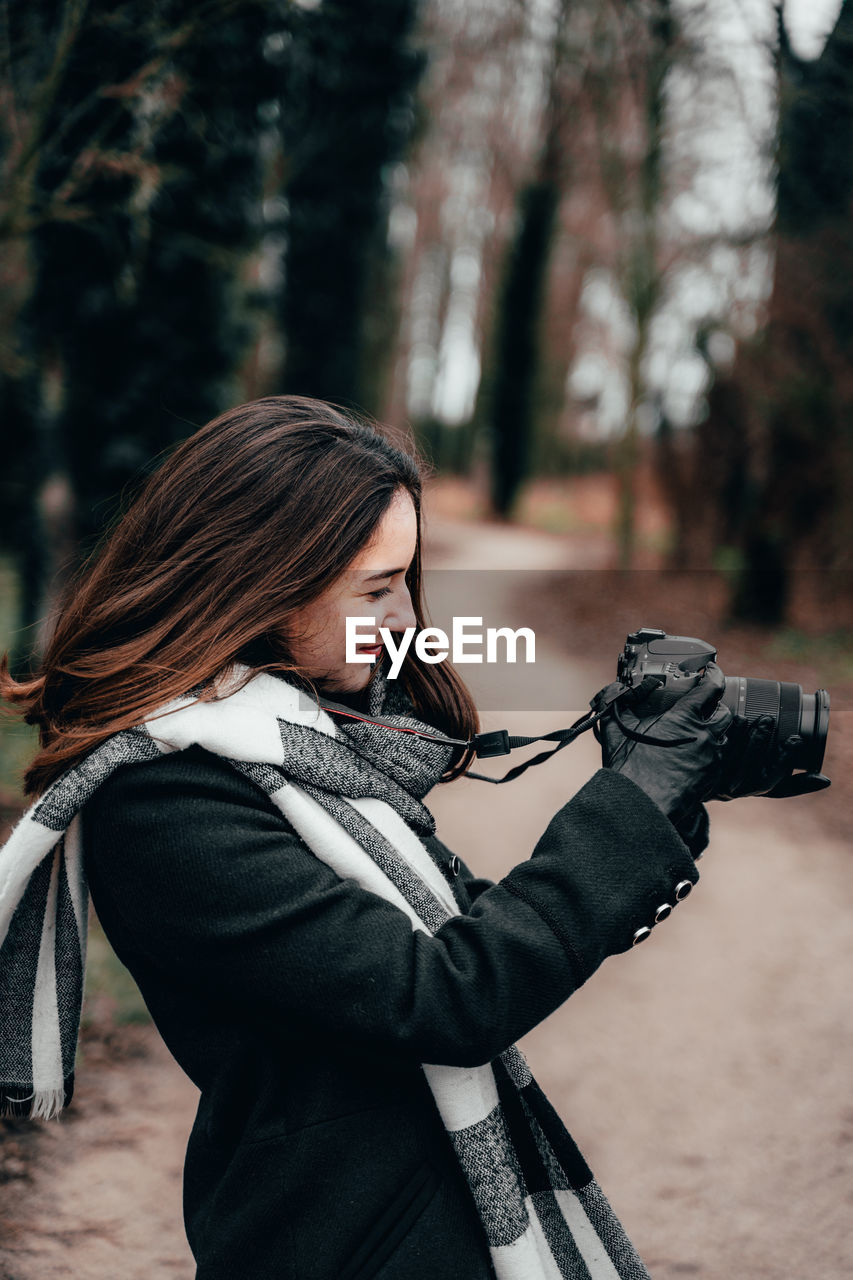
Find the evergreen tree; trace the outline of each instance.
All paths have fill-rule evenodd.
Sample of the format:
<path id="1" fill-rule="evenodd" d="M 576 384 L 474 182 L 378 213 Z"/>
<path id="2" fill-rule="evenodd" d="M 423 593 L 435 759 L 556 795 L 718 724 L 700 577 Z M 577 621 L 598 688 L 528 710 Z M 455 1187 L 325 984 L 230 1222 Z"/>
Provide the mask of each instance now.
<path id="1" fill-rule="evenodd" d="M 262 56 L 263 39 L 279 16 L 272 4 L 166 0 L 158 5 L 91 0 L 83 29 L 67 60 L 46 126 L 31 199 L 37 214 L 30 237 L 31 290 L 22 325 L 25 356 L 21 376 L 6 395 L 17 415 L 9 425 L 19 466 L 30 482 L 14 491 L 24 526 L 25 622 L 33 621 L 49 604 L 47 586 L 81 539 L 91 544 L 113 511 L 115 494 L 159 453 L 223 407 L 234 394 L 231 381 L 250 330 L 241 271 L 258 236 L 262 171 L 259 108 L 275 94 L 274 71 Z"/>
<path id="2" fill-rule="evenodd" d="M 280 314 L 286 349 L 283 379 L 286 390 L 351 403 L 376 411 L 371 394 L 376 372 L 368 367 L 370 299 L 386 304 L 375 278 L 387 265 L 387 175 L 389 166 L 402 154 L 414 124 L 412 96 L 425 62 L 410 42 L 418 8 L 417 0 L 379 0 L 362 7 L 340 0 L 327 0 L 315 9 L 291 9 L 282 106 L 287 245 Z"/>

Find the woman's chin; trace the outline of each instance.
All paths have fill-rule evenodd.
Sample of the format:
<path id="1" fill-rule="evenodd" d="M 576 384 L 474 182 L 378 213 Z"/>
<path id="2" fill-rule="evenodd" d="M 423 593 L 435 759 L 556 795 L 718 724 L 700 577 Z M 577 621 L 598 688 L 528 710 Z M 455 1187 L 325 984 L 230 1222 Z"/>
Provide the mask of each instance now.
<path id="1" fill-rule="evenodd" d="M 327 677 L 318 682 L 320 688 L 325 692 L 330 694 L 339 693 L 354 693 L 365 689 L 369 683 L 374 670 L 374 664 L 364 664 Z"/>

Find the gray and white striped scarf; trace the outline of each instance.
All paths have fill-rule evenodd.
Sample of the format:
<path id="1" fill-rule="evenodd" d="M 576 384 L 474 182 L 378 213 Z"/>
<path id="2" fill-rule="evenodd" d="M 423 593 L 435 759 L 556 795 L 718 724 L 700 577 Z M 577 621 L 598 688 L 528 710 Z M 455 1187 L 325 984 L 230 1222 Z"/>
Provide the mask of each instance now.
<path id="1" fill-rule="evenodd" d="M 82 861 L 79 810 L 115 768 L 197 745 L 224 757 L 272 800 L 313 853 L 343 878 L 351 878 L 407 913 L 413 929 L 433 933 L 460 910 L 450 886 L 420 839 L 434 831 L 434 821 L 421 800 L 447 767 L 450 747 L 354 719 L 337 725 L 308 695 L 279 678 L 259 673 L 238 688 L 248 673 L 238 668 L 215 702 L 180 698 L 138 727 L 116 734 L 56 781 L 21 819 L 0 854 L 0 1109 L 36 1117 L 57 1115 L 70 1098 L 82 995 L 88 900 Z M 423 1064 L 427 1081 L 476 1203 L 498 1280 L 648 1280 L 648 1273 L 570 1136 L 538 1086 L 519 1050 L 512 1045 L 492 1062 L 476 1068 Z M 430 729 L 414 717 L 404 691 L 380 672 L 370 685 L 369 710 L 403 729 Z"/>

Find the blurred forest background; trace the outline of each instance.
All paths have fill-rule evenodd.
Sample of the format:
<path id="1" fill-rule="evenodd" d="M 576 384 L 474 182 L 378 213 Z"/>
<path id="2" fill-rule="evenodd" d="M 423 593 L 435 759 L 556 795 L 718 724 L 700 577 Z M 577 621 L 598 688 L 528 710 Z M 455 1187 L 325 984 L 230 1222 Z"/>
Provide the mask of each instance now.
<path id="1" fill-rule="evenodd" d="M 465 512 L 571 533 L 606 526 L 615 568 L 666 566 L 721 574 L 728 617 L 747 623 L 823 630 L 845 649 L 850 621 L 853 461 L 853 2 L 823 4 L 823 28 L 795 46 L 789 27 L 805 5 L 757 0 L 372 0 L 367 6 L 328 0 L 3 0 L 0 15 L 0 383 L 4 462 L 0 511 L 5 637 L 14 632 L 19 663 L 34 646 L 68 569 L 93 546 L 127 488 L 172 444 L 225 407 L 263 394 L 298 391 L 354 405 L 392 425 L 409 428 Z"/>
<path id="2" fill-rule="evenodd" d="M 796 802 L 811 857 L 819 821 L 849 842 L 853 757 L 853 0 L 309 0 L 0 0 L 0 646 L 22 671 L 38 648 L 61 586 L 162 452 L 226 407 L 266 394 L 302 393 L 349 404 L 412 436 L 435 469 L 431 508 L 453 528 L 504 525 L 528 526 L 561 537 L 599 589 L 565 593 L 565 574 L 524 608 L 575 657 L 616 652 L 627 629 L 646 623 L 719 642 L 724 670 L 832 687 L 831 793 Z M 91 930 L 83 1052 L 133 1053 L 133 1023 L 148 1016 L 131 980 L 96 927 Z M 20 812 L 20 772 L 33 754 L 34 731 L 11 721 L 0 723 L 0 819 Z M 0 1121 L 0 1182 L 26 1176 L 26 1122 Z M 798 962 L 827 925 L 790 897 L 810 939 L 765 948 Z M 805 1206 L 796 1156 L 797 1190 L 777 1202 Z M 798 1100 L 814 1094 L 810 1054 Z M 836 1147 L 814 1145 L 827 1169 L 836 1165 Z M 741 896 L 763 898 L 772 874 Z M 796 892 L 816 884 L 812 861 Z M 737 936 L 723 906 L 723 938 Z"/>

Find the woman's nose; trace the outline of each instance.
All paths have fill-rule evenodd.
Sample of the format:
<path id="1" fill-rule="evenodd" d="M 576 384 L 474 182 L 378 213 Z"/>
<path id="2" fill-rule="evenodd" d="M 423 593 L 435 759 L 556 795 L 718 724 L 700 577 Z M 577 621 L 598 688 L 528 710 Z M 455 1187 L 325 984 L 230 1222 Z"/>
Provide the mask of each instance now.
<path id="1" fill-rule="evenodd" d="M 393 590 L 390 596 L 384 602 L 387 606 L 381 621 L 381 625 L 395 632 L 403 631 L 408 627 L 417 627 L 417 621 L 408 587 L 404 584 Z"/>

